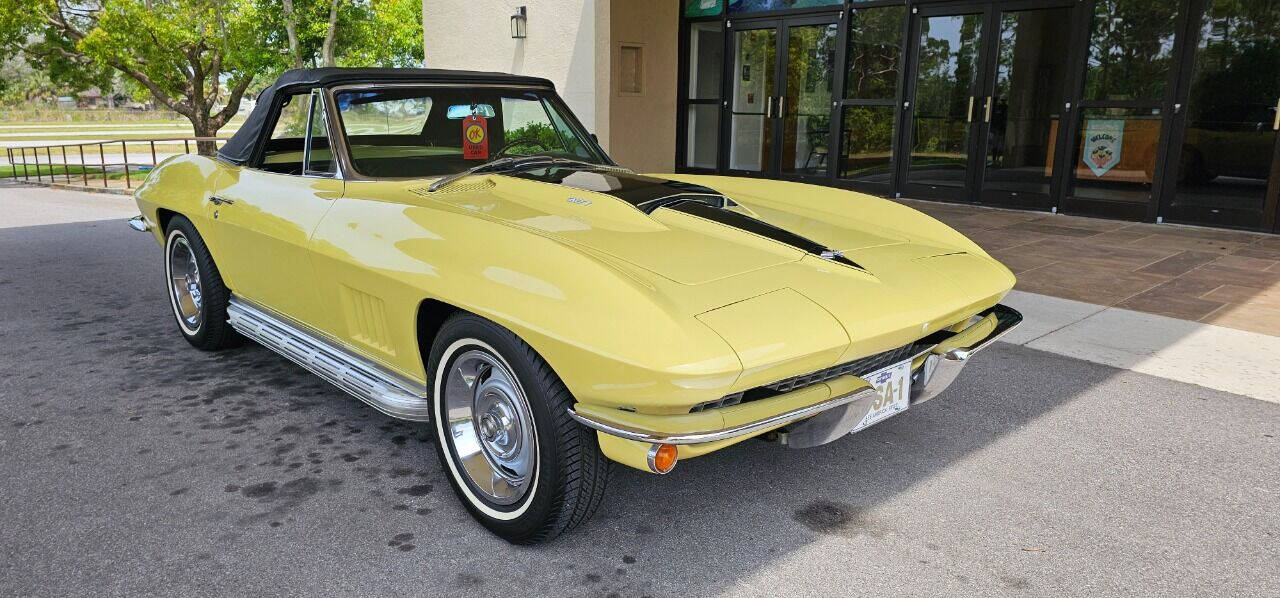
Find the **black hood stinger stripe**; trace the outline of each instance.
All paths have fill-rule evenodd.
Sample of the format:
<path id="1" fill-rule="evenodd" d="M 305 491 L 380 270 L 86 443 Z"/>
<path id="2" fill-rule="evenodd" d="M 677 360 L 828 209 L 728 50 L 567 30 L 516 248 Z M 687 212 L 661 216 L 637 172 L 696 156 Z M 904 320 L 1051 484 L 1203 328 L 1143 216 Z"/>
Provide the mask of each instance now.
<path id="1" fill-rule="evenodd" d="M 847 258 L 838 251 L 830 249 L 819 243 L 768 223 L 739 212 L 713 207 L 697 201 L 686 201 L 666 206 L 669 209 L 709 220 L 761 236 L 796 248 L 816 256 L 856 268 L 863 269 L 860 265 Z"/>
<path id="2" fill-rule="evenodd" d="M 742 213 L 726 209 L 738 205 L 716 190 L 704 186 L 642 175 L 614 169 L 594 168 L 575 165 L 553 165 L 542 168 L 500 173 L 505 176 L 554 184 L 609 195 L 628 203 L 647 214 L 651 214 L 658 209 L 667 208 L 715 222 L 776 241 L 826 259 L 859 269 L 863 268 L 836 251 L 804 237 Z"/>

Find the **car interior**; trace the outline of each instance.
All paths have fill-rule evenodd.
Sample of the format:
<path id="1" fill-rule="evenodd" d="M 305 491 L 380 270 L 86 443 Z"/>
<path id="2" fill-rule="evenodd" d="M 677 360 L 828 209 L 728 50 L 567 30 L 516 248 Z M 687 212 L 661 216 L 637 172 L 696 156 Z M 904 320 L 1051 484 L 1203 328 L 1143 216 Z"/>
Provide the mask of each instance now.
<path id="1" fill-rule="evenodd" d="M 334 95 L 356 171 L 367 177 L 386 178 L 446 176 L 501 157 L 540 154 L 596 162 L 600 161 L 549 102 L 538 93 L 520 90 L 391 88 L 378 90 L 340 91 Z M 284 99 L 270 137 L 266 142 L 258 168 L 283 174 L 303 174 L 305 115 L 307 94 L 297 94 Z M 466 158 L 463 149 L 464 119 L 474 113 L 487 121 L 487 149 L 481 158 Z M 330 157 L 327 137 L 313 137 L 311 172 L 327 169 Z"/>

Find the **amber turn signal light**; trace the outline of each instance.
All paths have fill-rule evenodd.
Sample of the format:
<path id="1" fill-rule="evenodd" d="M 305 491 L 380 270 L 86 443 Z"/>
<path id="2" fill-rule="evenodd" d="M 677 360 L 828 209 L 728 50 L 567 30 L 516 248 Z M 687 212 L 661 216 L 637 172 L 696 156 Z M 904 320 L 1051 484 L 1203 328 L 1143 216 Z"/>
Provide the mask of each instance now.
<path id="1" fill-rule="evenodd" d="M 648 452 L 648 465 L 650 470 L 655 473 L 661 474 L 665 474 L 672 470 L 676 464 L 678 459 L 678 450 L 675 445 L 665 444 L 653 444 Z"/>

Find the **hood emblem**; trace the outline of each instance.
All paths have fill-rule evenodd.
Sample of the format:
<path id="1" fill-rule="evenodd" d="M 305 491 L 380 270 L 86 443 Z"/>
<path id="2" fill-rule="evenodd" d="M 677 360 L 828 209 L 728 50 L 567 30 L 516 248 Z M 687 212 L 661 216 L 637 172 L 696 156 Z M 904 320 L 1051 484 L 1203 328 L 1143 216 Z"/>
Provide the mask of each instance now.
<path id="1" fill-rule="evenodd" d="M 587 206 L 592 204 L 591 200 L 583 198 L 572 196 L 567 197 L 567 202 L 578 205 Z"/>

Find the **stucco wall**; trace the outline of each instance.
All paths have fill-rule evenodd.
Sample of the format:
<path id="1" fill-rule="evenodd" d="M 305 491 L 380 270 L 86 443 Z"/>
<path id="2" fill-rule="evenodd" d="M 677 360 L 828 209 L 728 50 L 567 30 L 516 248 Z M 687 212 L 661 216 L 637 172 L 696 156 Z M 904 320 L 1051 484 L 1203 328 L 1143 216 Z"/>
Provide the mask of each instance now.
<path id="1" fill-rule="evenodd" d="M 609 53 L 610 57 L 609 116 L 610 154 L 622 165 L 646 172 L 671 172 L 674 168 L 674 158 L 676 143 L 676 99 L 678 68 L 679 3 L 671 1 L 657 2 L 644 2 L 633 0 L 613 0 L 611 4 Z M 637 45 L 643 54 L 643 91 L 639 94 L 622 93 L 621 49 L 622 45 Z"/>
<path id="2" fill-rule="evenodd" d="M 575 114 L 619 163 L 646 172 L 670 172 L 674 167 L 676 113 L 675 108 L 680 3 L 634 0 L 477 0 L 457 1 L 423 0 L 425 61 L 426 67 L 500 71 L 544 77 L 552 81 Z M 644 88 L 641 94 L 624 95 L 620 91 L 620 49 L 623 43 L 642 45 L 644 57 Z M 528 9 L 527 38 L 519 41 L 510 37 L 510 17 L 522 3 Z"/>
<path id="3" fill-rule="evenodd" d="M 608 0 L 475 0 L 457 1 L 423 0 L 425 66 L 432 68 L 444 68 L 497 71 L 543 77 L 552 81 L 565 101 L 589 130 L 607 139 L 608 115 L 600 111 L 597 88 L 607 86 L 607 75 L 597 67 L 597 55 L 607 51 L 607 35 L 597 35 L 599 18 L 597 6 L 603 3 L 604 23 L 608 22 Z M 522 40 L 511 39 L 510 18 L 520 4 L 528 7 L 527 38 Z"/>

